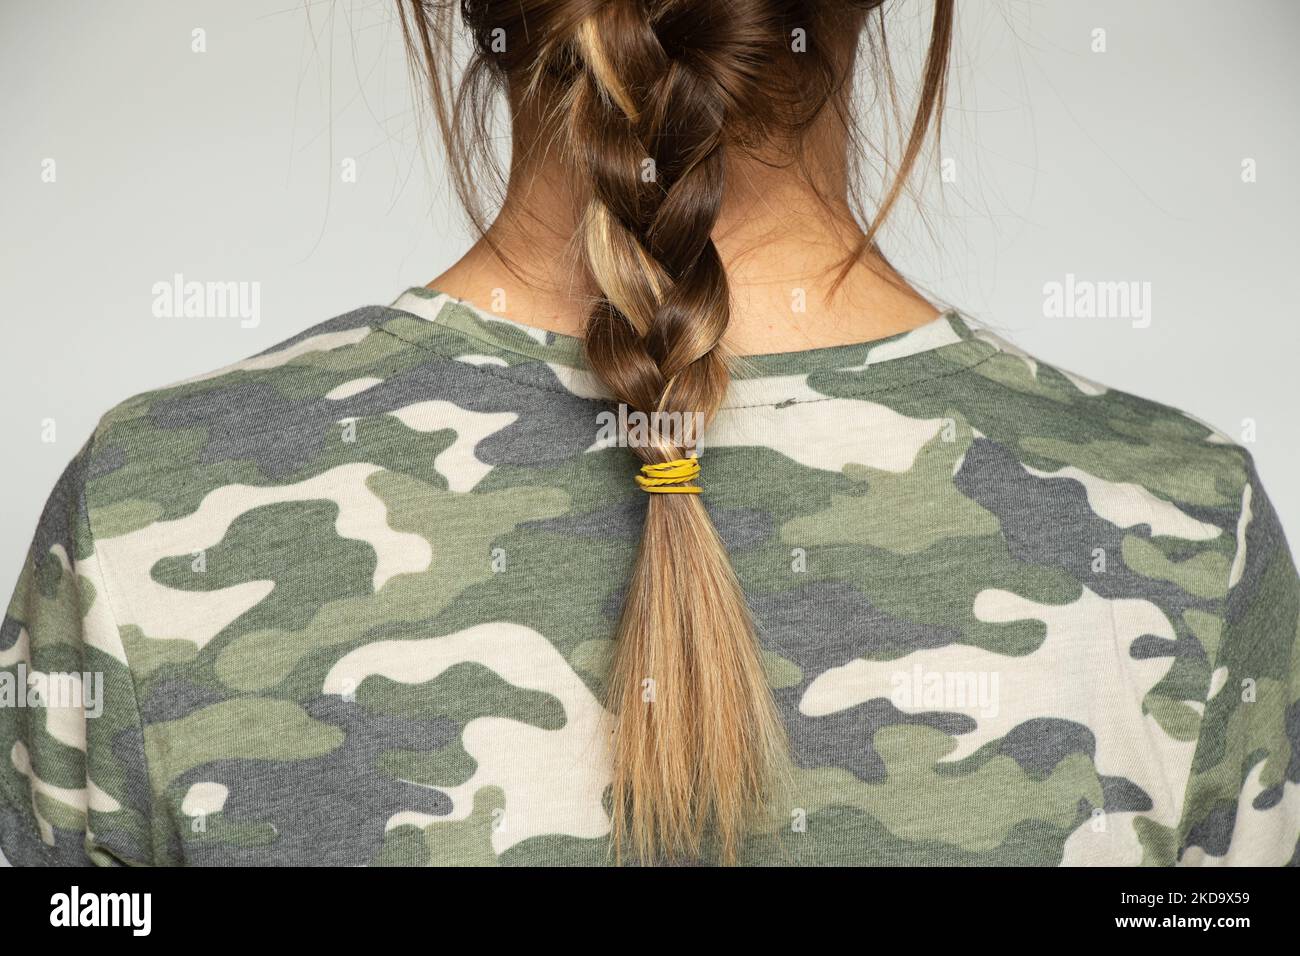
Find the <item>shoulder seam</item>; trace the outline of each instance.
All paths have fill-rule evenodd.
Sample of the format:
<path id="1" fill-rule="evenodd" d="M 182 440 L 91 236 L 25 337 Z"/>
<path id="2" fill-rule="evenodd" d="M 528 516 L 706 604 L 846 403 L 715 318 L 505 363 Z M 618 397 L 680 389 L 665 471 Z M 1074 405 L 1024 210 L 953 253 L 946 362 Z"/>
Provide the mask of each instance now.
<path id="1" fill-rule="evenodd" d="M 1252 459 L 1249 450 L 1240 445 L 1233 444 L 1243 454 L 1244 482 L 1236 494 L 1235 519 L 1232 523 L 1233 546 L 1229 557 L 1225 580 L 1225 589 L 1222 596 L 1216 600 L 1222 624 L 1219 641 L 1213 660 L 1209 661 L 1207 682 L 1202 709 L 1197 725 L 1196 737 L 1188 767 L 1187 776 L 1183 786 L 1175 834 L 1178 840 L 1175 850 L 1175 863 L 1180 866 L 1185 849 L 1186 833 L 1182 832 L 1188 809 L 1187 800 L 1195 773 L 1195 765 L 1201 750 L 1203 735 L 1211 701 L 1210 690 L 1218 663 L 1222 656 L 1228 632 L 1228 600 L 1232 589 L 1231 578 L 1237 555 L 1244 543 L 1238 535 L 1238 529 L 1244 512 L 1242 499 L 1246 488 L 1251 486 Z"/>

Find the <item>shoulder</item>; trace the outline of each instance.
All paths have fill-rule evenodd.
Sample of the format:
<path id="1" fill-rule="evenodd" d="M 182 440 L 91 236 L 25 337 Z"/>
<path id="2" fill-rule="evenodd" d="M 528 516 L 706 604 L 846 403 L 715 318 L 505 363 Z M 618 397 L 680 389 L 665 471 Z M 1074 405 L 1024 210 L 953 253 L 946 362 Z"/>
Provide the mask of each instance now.
<path id="1" fill-rule="evenodd" d="M 1107 385 L 1026 352 L 993 332 L 978 328 L 975 334 L 993 348 L 987 358 L 970 369 L 980 384 L 973 399 L 985 420 L 995 423 L 1000 434 L 991 437 L 1014 445 L 1014 451 L 1030 468 L 1071 468 L 1113 483 L 1134 485 L 1191 508 L 1232 509 L 1238 507 L 1255 471 L 1248 448 L 1192 411 Z"/>
<path id="2" fill-rule="evenodd" d="M 982 329 L 975 333 L 992 348 L 962 375 L 945 379 L 944 397 L 972 435 L 954 478 L 962 494 L 996 515 L 1017 553 L 1041 563 L 1090 561 L 1109 570 L 1108 586 L 1123 584 L 1130 596 L 1172 594 L 1193 602 L 1221 602 L 1237 573 L 1234 563 L 1243 551 L 1243 531 L 1267 500 L 1248 449 L 1192 411 L 1106 385 L 1031 354 Z M 1097 583 L 1101 576 L 1085 569 L 1087 580 Z"/>
<path id="3" fill-rule="evenodd" d="M 404 314 L 386 306 L 368 305 L 322 321 L 262 351 L 204 373 L 139 393 L 114 405 L 102 415 L 92 437 L 89 471 L 91 478 L 129 453 L 147 457 L 159 466 L 179 463 L 199 440 L 206 440 L 208 461 L 218 460 L 221 446 L 233 457 L 270 450 L 276 444 L 288 455 L 294 440 L 338 419 L 350 400 L 384 383 L 407 368 L 430 357 L 431 352 L 389 332 L 388 327 Z"/>
<path id="4" fill-rule="evenodd" d="M 563 390 L 546 361 L 517 361 L 510 351 L 485 356 L 486 346 L 471 333 L 397 307 L 370 305 L 330 318 L 254 355 L 179 382 L 133 395 L 103 413 L 78 468 L 96 537 L 112 537 L 155 521 L 191 513 L 205 495 L 221 487 L 298 483 L 342 465 L 390 466 L 413 455 L 434 456 L 446 445 L 479 439 L 521 416 L 560 415 L 559 398 L 578 400 Z M 536 431 L 520 428 L 511 433 L 510 443 L 523 442 Z"/>
<path id="5" fill-rule="evenodd" d="M 400 313 L 377 305 L 361 307 L 318 323 L 262 351 L 216 369 L 130 396 L 103 413 L 77 464 L 92 517 L 100 518 L 111 536 L 119 514 L 133 527 L 145 515 L 123 516 L 123 509 L 147 509 L 150 519 L 164 516 L 194 494 L 225 484 L 255 483 L 288 478 L 324 451 L 340 420 L 356 412 L 356 397 L 377 386 L 399 370 L 411 346 L 384 331 L 384 324 Z M 96 535 L 105 533 L 96 521 Z"/>
<path id="6" fill-rule="evenodd" d="M 161 407 L 220 394 L 228 401 L 241 397 L 227 390 L 255 382 L 264 389 L 285 388 L 294 382 L 328 390 L 344 381 L 359 366 L 366 365 L 365 354 L 373 354 L 384 343 L 383 324 L 393 313 L 383 306 L 366 306 L 320 322 L 264 350 L 215 369 L 133 395 L 109 409 L 101 418 L 97 435 L 150 415 L 157 416 Z"/>

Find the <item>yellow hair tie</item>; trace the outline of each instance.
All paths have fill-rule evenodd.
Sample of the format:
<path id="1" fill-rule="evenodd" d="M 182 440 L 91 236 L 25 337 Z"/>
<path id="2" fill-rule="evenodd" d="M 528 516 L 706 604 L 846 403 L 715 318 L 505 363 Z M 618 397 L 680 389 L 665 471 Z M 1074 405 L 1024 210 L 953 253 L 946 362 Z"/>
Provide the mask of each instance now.
<path id="1" fill-rule="evenodd" d="M 635 479 L 642 490 L 651 493 L 676 493 L 699 494 L 703 490 L 697 486 L 682 484 L 693 480 L 699 473 L 701 469 L 697 458 L 675 460 L 663 463 L 643 465 Z"/>

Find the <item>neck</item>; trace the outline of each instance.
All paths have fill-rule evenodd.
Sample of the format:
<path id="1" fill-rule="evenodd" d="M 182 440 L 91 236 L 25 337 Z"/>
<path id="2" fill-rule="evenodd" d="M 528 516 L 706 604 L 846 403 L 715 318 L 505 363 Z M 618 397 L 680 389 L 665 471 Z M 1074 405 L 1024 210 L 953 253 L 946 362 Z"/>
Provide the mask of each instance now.
<path id="1" fill-rule="evenodd" d="M 845 273 L 845 263 L 864 238 L 848 203 L 847 175 L 842 163 L 809 163 L 810 157 L 844 156 L 843 144 L 811 142 L 803 163 L 773 163 L 740 156 L 727 165 L 727 191 L 712 235 L 727 272 L 733 306 L 725 345 L 738 355 L 793 351 L 868 341 L 914 328 L 935 318 L 937 310 L 905 282 L 873 248 L 860 254 Z M 594 290 L 587 285 L 575 234 L 579 204 L 562 157 L 539 154 L 532 140 L 517 131 L 512 166 L 503 207 L 491 226 L 459 261 L 427 285 L 522 323 L 580 337 Z"/>

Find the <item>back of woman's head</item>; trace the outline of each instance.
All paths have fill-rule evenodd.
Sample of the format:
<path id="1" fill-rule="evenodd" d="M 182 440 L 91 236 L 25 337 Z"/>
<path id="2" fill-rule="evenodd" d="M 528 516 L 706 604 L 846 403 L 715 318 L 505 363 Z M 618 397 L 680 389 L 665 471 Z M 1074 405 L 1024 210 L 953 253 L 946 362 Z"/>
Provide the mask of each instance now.
<path id="1" fill-rule="evenodd" d="M 536 139 L 561 152 L 575 171 L 578 235 L 593 302 L 584 332 L 587 361 L 618 403 L 666 422 L 710 421 L 722 402 L 729 378 L 724 341 L 731 315 L 727 275 L 711 237 L 726 193 L 728 164 L 739 155 L 796 163 L 810 130 L 828 120 L 849 128 L 850 75 L 864 27 L 884 31 L 876 0 L 464 0 L 458 6 L 477 48 L 458 84 L 453 74 L 453 8 L 450 4 L 411 0 L 401 4 L 403 29 L 429 83 L 462 200 L 476 212 L 477 163 L 491 151 L 482 99 L 495 85 L 508 95 L 514 114 L 537 117 Z M 683 484 L 689 464 L 662 481 L 640 481 L 649 493 L 643 535 L 623 606 L 607 688 L 607 705 L 613 715 L 612 846 L 645 860 L 695 856 L 710 842 L 725 861 L 734 861 L 747 831 L 764 811 L 784 758 L 785 741 L 746 604 L 728 556 L 694 485 Z M 854 258 L 866 248 L 912 166 L 942 100 L 953 0 L 939 0 L 916 113 L 893 179 Z M 647 467 L 687 459 L 693 450 L 676 429 L 656 431 L 633 451 Z"/>

